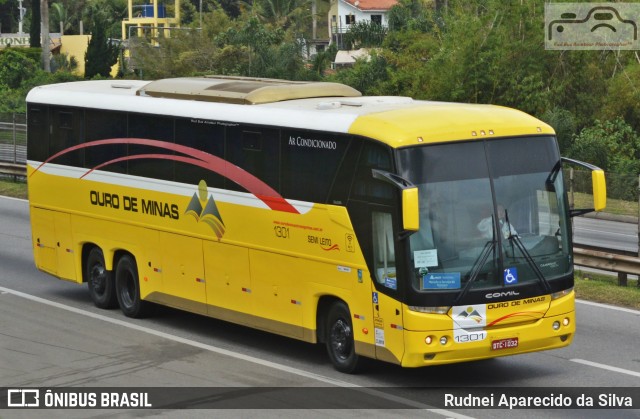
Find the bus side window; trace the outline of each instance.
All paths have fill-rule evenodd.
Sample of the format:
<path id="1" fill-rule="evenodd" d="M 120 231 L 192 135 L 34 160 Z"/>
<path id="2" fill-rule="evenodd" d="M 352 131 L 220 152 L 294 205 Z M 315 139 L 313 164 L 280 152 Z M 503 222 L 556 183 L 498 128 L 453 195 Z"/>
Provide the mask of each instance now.
<path id="1" fill-rule="evenodd" d="M 206 121 L 187 119 L 177 119 L 175 123 L 175 140 L 176 144 L 185 146 L 202 151 L 214 156 L 224 159 L 224 151 L 225 127 L 217 124 L 213 121 Z M 224 188 L 224 176 L 213 171 L 198 166 L 180 162 L 175 162 L 175 180 L 179 182 L 183 182 L 196 185 L 203 179 L 209 187 Z M 218 170 L 222 167 L 216 167 Z"/>
<path id="2" fill-rule="evenodd" d="M 327 202 L 328 194 L 349 143 L 350 138 L 329 133 L 318 133 L 310 131 L 295 131 L 283 130 L 281 138 L 282 150 L 281 179 L 282 195 L 286 198 L 323 203 Z"/>
<path id="3" fill-rule="evenodd" d="M 82 111 L 71 108 L 53 108 L 51 114 L 51 134 L 49 140 L 49 151 L 51 155 L 81 143 L 82 123 Z M 84 165 L 84 150 L 76 150 L 76 151 L 65 154 L 56 158 L 52 163 L 81 167 Z"/>
<path id="4" fill-rule="evenodd" d="M 28 139 L 27 143 L 28 149 L 28 159 L 36 161 L 43 162 L 49 157 L 49 135 L 48 108 L 45 106 L 37 106 L 30 105 L 28 108 L 28 122 L 29 130 L 27 131 Z"/>
<path id="5" fill-rule="evenodd" d="M 377 282 L 391 288 L 396 288 L 391 284 L 396 284 L 396 275 L 395 252 L 392 218 L 391 213 L 377 212 L 372 212 L 372 224 L 375 278 Z"/>
<path id="6" fill-rule="evenodd" d="M 117 112 L 105 110 L 97 110 L 87 109 L 85 112 L 85 142 L 100 140 L 118 139 L 127 137 L 127 115 L 123 112 Z M 85 148 L 85 167 L 91 169 L 97 166 L 127 155 L 127 144 L 110 144 L 92 147 Z M 100 168 L 100 170 L 121 173 L 126 173 L 127 164 L 125 160 L 120 162 L 112 163 Z"/>
<path id="7" fill-rule="evenodd" d="M 128 137 L 135 138 L 145 139 L 153 141 L 163 141 L 172 143 L 174 140 L 174 123 L 173 118 L 160 116 L 136 114 L 129 114 L 128 129 Z M 143 159 L 132 159 L 128 160 L 128 171 L 130 175 L 142 176 L 157 179 L 170 180 L 174 180 L 174 162 L 167 159 L 160 159 L 156 158 L 150 159 L 147 158 Z M 144 154 L 173 154 L 173 152 L 161 147 L 131 144 L 128 146 L 128 156 L 132 157 Z"/>
<path id="8" fill-rule="evenodd" d="M 352 138 L 344 157 L 339 167 L 329 194 L 328 203 L 336 205 L 346 205 L 350 194 L 354 178 L 354 168 L 357 164 L 362 142 L 359 138 Z"/>
<path id="9" fill-rule="evenodd" d="M 388 149 L 376 143 L 367 142 L 363 146 L 358 167 L 353 191 L 350 198 L 379 202 L 389 201 L 394 198 L 394 187 L 389 184 L 373 178 L 372 169 L 376 169 L 392 171 L 393 169 L 390 153 Z"/>
<path id="10" fill-rule="evenodd" d="M 227 155 L 227 160 L 253 175 L 277 191 L 279 191 L 280 153 L 279 146 L 279 132 L 277 129 L 240 127 L 227 127 L 226 149 Z M 243 188 L 231 181 L 227 180 L 226 185 L 226 189 L 244 191 Z"/>

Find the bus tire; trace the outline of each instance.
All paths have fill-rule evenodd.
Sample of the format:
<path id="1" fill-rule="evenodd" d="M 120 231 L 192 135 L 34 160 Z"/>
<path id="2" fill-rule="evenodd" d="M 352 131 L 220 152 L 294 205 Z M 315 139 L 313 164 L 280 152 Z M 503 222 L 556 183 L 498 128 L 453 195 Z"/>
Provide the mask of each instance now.
<path id="1" fill-rule="evenodd" d="M 147 316 L 149 313 L 150 303 L 141 300 L 140 295 L 138 272 L 135 259 L 129 255 L 124 255 L 119 260 L 115 272 L 115 286 L 118 303 L 122 311 L 127 317 L 140 318 Z"/>
<path id="2" fill-rule="evenodd" d="M 102 250 L 97 247 L 93 247 L 89 253 L 86 263 L 86 278 L 90 296 L 95 305 L 100 308 L 107 309 L 115 308 L 118 303 L 115 291 L 115 286 L 112 272 L 106 269 L 104 257 Z"/>
<path id="3" fill-rule="evenodd" d="M 347 305 L 341 301 L 337 301 L 328 310 L 326 321 L 325 341 L 329 357 L 336 370 L 345 373 L 353 373 L 357 370 L 359 362 L 359 356 L 355 353 L 355 349 L 353 327 L 349 310 Z"/>

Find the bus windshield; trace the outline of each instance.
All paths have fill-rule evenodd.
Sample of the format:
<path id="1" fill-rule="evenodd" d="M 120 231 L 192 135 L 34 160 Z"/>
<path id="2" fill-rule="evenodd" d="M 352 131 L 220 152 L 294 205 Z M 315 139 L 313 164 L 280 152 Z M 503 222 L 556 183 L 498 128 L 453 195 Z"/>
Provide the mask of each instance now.
<path id="1" fill-rule="evenodd" d="M 408 239 L 410 265 L 407 270 L 413 285 L 409 289 L 415 295 L 437 294 L 439 304 L 455 304 L 468 294 L 486 295 L 488 290 L 502 291 L 539 285 L 538 294 L 548 293 L 553 288 L 554 280 L 565 279 L 571 272 L 571 242 L 560 159 L 555 138 L 550 136 L 540 137 L 524 137 L 444 144 L 402 149 L 399 154 L 400 174 L 418 186 L 420 198 L 420 229 Z"/>

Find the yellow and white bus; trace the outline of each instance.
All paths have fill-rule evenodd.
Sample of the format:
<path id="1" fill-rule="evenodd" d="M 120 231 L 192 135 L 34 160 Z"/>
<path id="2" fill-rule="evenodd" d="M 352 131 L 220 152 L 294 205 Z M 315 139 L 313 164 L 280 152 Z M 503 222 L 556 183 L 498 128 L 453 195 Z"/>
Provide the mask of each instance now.
<path id="1" fill-rule="evenodd" d="M 226 77 L 203 77 L 144 81 L 88 81 L 36 87 L 28 95 L 28 185 L 36 267 L 59 278 L 88 285 L 90 296 L 99 308 L 119 306 L 126 316 L 143 317 L 154 302 L 310 342 L 325 342 L 330 359 L 339 371 L 353 372 L 363 356 L 414 368 L 564 347 L 573 340 L 575 321 L 570 216 L 581 211 L 569 210 L 558 146 L 552 128 L 527 114 L 499 106 L 428 102 L 402 97 L 364 97 L 354 89 L 340 84 Z M 602 170 L 573 160 L 593 170 L 594 210 L 604 209 L 606 195 Z"/>

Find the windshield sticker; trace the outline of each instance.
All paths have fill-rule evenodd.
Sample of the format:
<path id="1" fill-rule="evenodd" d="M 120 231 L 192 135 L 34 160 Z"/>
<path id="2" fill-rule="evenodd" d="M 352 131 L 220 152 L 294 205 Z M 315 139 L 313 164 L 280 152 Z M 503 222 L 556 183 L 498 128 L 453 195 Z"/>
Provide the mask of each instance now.
<path id="1" fill-rule="evenodd" d="M 395 290 L 397 290 L 397 279 L 394 277 L 385 277 L 385 279 L 384 283 L 385 287 Z"/>
<path id="2" fill-rule="evenodd" d="M 453 329 L 473 329 L 486 326 L 486 305 L 483 304 L 476 305 L 454 306 L 452 309 Z"/>
<path id="3" fill-rule="evenodd" d="M 513 285 L 518 283 L 518 277 L 517 268 L 513 267 L 512 268 L 508 268 L 504 270 L 503 274 L 504 278 L 504 284 L 507 285 Z"/>
<path id="4" fill-rule="evenodd" d="M 459 272 L 457 273 L 429 273 L 423 276 L 422 281 L 422 289 L 459 289 L 461 286 L 461 276 Z"/>
<path id="5" fill-rule="evenodd" d="M 437 249 L 426 250 L 414 251 L 414 264 L 415 268 L 433 267 L 438 266 Z"/>

